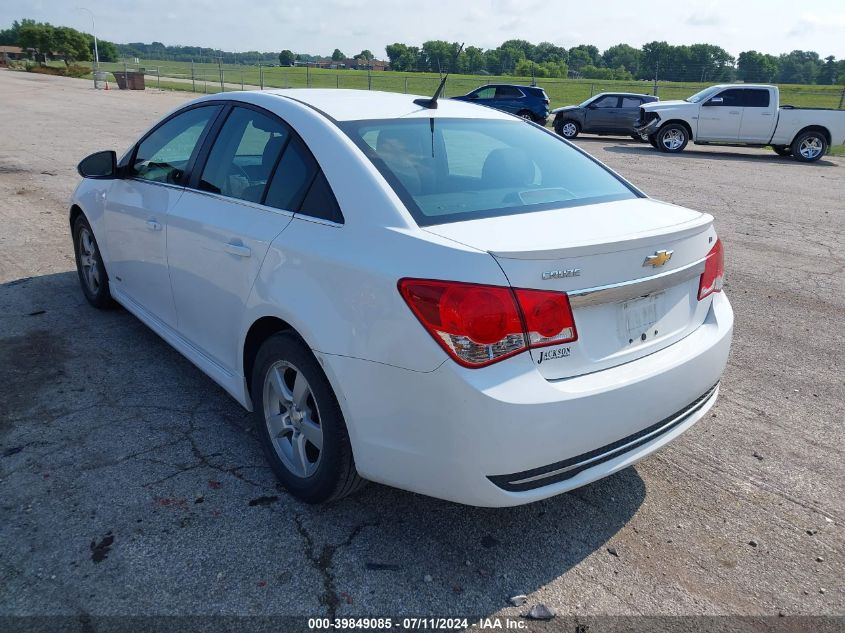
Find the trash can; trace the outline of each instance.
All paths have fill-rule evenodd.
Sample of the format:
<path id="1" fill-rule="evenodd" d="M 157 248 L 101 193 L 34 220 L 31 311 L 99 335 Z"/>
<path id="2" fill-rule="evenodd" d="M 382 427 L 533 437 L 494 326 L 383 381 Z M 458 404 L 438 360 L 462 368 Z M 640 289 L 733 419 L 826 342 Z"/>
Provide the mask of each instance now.
<path id="1" fill-rule="evenodd" d="M 107 76 L 106 72 L 102 71 L 96 71 L 94 74 L 94 83 L 96 89 L 104 89 L 106 85 L 107 80 Z"/>
<path id="2" fill-rule="evenodd" d="M 123 90 L 127 89 L 127 74 L 129 73 L 119 71 L 115 71 L 112 73 L 114 76 L 119 89 Z"/>

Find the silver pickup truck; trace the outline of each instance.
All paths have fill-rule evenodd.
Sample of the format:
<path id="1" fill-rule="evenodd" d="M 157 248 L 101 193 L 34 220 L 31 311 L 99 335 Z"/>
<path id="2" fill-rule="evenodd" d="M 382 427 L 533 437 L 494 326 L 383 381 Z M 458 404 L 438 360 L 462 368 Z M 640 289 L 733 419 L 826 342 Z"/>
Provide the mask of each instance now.
<path id="1" fill-rule="evenodd" d="M 640 119 L 634 130 L 656 148 L 665 152 L 676 153 L 682 151 L 690 140 L 696 144 L 762 146 L 771 146 L 778 155 L 791 155 L 797 160 L 811 162 L 820 159 L 831 145 L 845 144 L 845 110 L 779 106 L 779 88 L 770 85 L 730 84 L 709 87 L 684 100 L 649 103 L 640 107 Z"/>

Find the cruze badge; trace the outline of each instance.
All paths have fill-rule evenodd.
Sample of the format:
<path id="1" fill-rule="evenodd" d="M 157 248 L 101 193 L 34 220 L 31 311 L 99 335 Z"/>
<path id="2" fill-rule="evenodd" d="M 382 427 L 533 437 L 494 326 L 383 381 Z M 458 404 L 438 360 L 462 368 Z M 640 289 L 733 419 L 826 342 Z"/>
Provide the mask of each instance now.
<path id="1" fill-rule="evenodd" d="M 657 267 L 665 265 L 672 257 L 674 251 L 668 250 L 660 250 L 655 252 L 655 254 L 647 256 L 641 266 L 648 266 Z"/>
<path id="2" fill-rule="evenodd" d="M 557 270 L 551 271 L 547 271 L 542 273 L 542 279 L 545 280 L 567 278 L 580 276 L 581 270 L 577 268 L 571 269 Z"/>

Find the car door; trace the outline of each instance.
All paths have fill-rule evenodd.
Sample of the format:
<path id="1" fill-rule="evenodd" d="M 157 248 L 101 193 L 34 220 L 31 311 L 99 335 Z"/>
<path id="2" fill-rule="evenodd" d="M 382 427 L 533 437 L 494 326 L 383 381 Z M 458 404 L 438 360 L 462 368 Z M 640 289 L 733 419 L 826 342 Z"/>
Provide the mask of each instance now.
<path id="1" fill-rule="evenodd" d="M 709 99 L 702 104 L 699 111 L 698 128 L 696 140 L 705 141 L 713 141 L 736 142 L 739 138 L 741 122 L 743 113 L 744 89 L 738 88 L 731 88 L 722 91 Z"/>
<path id="2" fill-rule="evenodd" d="M 214 139 L 209 139 L 200 156 L 189 186 L 168 217 L 167 253 L 180 334 L 231 373 L 237 370 L 238 339 L 246 301 L 270 244 L 289 224 L 295 209 L 313 179 L 313 172 L 302 166 L 303 145 L 286 123 L 266 111 L 240 104 L 228 112 Z"/>
<path id="3" fill-rule="evenodd" d="M 761 88 L 745 88 L 744 93 L 743 113 L 740 128 L 739 137 L 743 142 L 756 143 L 766 143 L 771 139 L 776 119 L 776 110 L 771 98 L 771 93 L 769 89 Z"/>
<path id="4" fill-rule="evenodd" d="M 585 110 L 585 123 L 583 129 L 586 132 L 608 132 L 615 131 L 615 122 L 619 112 L 619 97 L 616 95 L 605 95 L 598 98 L 588 105 Z"/>
<path id="5" fill-rule="evenodd" d="M 131 153 L 124 177 L 114 181 L 107 194 L 104 206 L 105 238 L 108 246 L 110 283 L 115 292 L 132 300 L 168 326 L 176 327 L 176 316 L 167 264 L 166 243 L 166 227 L 167 217 L 184 191 L 184 180 L 188 167 L 195 158 L 205 134 L 221 109 L 217 104 L 182 111 L 164 121 L 141 140 Z"/>
<path id="6" fill-rule="evenodd" d="M 623 95 L 620 102 L 619 115 L 616 120 L 617 130 L 621 133 L 632 134 L 634 126 L 638 122 L 640 114 L 639 109 L 643 102 L 641 97 Z"/>
<path id="7" fill-rule="evenodd" d="M 500 110 L 515 114 L 522 110 L 529 109 L 526 98 L 522 91 L 517 87 L 504 85 L 505 86 L 497 86 L 495 93 L 494 107 Z"/>

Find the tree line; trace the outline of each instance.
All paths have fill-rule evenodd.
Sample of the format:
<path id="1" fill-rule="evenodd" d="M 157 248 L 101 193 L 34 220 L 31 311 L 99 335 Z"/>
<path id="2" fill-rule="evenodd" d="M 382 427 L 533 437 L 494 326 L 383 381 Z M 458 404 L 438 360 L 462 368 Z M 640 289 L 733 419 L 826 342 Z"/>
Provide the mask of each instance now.
<path id="1" fill-rule="evenodd" d="M 638 48 L 625 44 L 614 45 L 602 52 L 594 45 L 579 45 L 567 49 L 548 42 L 536 44 L 523 40 L 513 39 L 487 50 L 472 46 L 465 47 L 458 55 L 459 44 L 438 40 L 426 41 L 420 47 L 399 43 L 390 44 L 385 49 L 392 70 L 403 71 L 451 72 L 546 77 L 576 77 L 596 79 L 654 80 L 688 82 L 728 82 L 732 81 L 819 84 L 845 83 L 845 61 L 829 56 L 823 59 L 816 52 L 797 50 L 776 56 L 755 51 L 744 51 L 735 58 L 723 48 L 710 44 L 672 45 L 664 41 L 650 42 Z"/>
<path id="2" fill-rule="evenodd" d="M 548 42 L 533 43 L 519 39 L 510 39 L 495 48 L 486 49 L 468 45 L 459 52 L 459 43 L 440 40 L 429 40 L 417 46 L 396 42 L 385 47 L 391 70 L 406 72 L 443 72 L 544 77 L 565 77 L 595 79 L 652 80 L 688 82 L 728 82 L 732 81 L 816 84 L 845 83 L 845 59 L 837 60 L 833 55 L 822 58 L 817 52 L 797 50 L 777 56 L 752 50 L 741 52 L 736 58 L 719 46 L 711 44 L 674 45 L 661 41 L 649 42 L 638 48 L 627 44 L 618 44 L 601 51 L 594 45 L 584 44 L 567 48 Z M 160 42 L 119 44 L 99 39 L 99 53 L 101 61 L 118 61 L 120 57 L 181 61 L 220 61 L 227 64 L 277 63 L 286 66 L 299 62 L 316 62 L 327 57 L 285 49 L 279 52 L 230 52 L 204 47 L 166 45 Z M 41 56 L 52 53 L 60 54 L 67 63 L 93 59 L 93 36 L 75 29 L 24 19 L 0 31 L 0 44 L 16 45 L 34 50 Z M 330 58 L 337 63 L 348 58 L 343 52 L 335 48 Z M 370 50 L 365 49 L 353 57 L 371 60 L 375 57 Z"/>
<path id="3" fill-rule="evenodd" d="M 46 61 L 48 57 L 56 55 L 62 58 L 67 65 L 80 61 L 91 61 L 94 57 L 94 39 L 92 35 L 67 26 L 55 26 L 30 19 L 23 19 L 19 21 L 14 21 L 10 28 L 0 29 L 0 45 L 11 45 L 34 51 L 39 61 Z M 118 47 L 112 42 L 100 39 L 96 42 L 100 61 L 118 61 L 119 57 Z"/>

